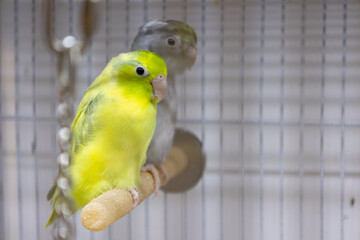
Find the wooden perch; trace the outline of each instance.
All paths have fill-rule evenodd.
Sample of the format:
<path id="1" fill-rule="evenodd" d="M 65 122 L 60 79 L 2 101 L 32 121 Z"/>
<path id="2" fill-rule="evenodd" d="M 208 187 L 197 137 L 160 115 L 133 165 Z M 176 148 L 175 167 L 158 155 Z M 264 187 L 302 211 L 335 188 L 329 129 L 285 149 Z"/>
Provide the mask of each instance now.
<path id="1" fill-rule="evenodd" d="M 120 189 L 113 189 L 102 194 L 87 204 L 83 209 L 81 215 L 81 220 L 84 227 L 92 231 L 98 231 L 103 230 L 115 221 L 129 213 L 134 208 L 134 204 L 132 195 L 128 190 Z M 185 170 L 188 164 L 188 158 L 184 150 L 178 147 L 173 147 L 170 151 L 167 158 L 161 165 L 166 170 L 169 180 L 173 178 Z M 146 171 L 142 171 L 140 175 L 140 183 L 137 189 L 139 193 L 139 204 L 153 193 L 155 189 L 155 182 L 152 174 Z M 166 180 L 166 176 L 159 176 L 161 182 L 160 185 L 163 186 Z M 161 173 L 161 168 L 157 166 L 158 171 Z"/>

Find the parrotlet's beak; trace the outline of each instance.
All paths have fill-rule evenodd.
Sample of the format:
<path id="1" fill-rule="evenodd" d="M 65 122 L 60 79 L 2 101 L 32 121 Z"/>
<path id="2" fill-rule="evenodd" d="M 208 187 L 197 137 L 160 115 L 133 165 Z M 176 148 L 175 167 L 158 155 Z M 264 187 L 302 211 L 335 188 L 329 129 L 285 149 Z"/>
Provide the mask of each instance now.
<path id="1" fill-rule="evenodd" d="M 157 77 L 150 82 L 153 88 L 151 100 L 157 98 L 157 102 L 159 102 L 165 98 L 167 91 L 167 77 L 163 75 L 158 75 Z"/>
<path id="2" fill-rule="evenodd" d="M 197 50 L 196 46 L 195 46 L 192 44 L 190 44 L 188 48 L 185 51 L 186 57 L 187 55 L 188 68 L 191 68 L 194 64 L 196 60 L 197 56 Z"/>

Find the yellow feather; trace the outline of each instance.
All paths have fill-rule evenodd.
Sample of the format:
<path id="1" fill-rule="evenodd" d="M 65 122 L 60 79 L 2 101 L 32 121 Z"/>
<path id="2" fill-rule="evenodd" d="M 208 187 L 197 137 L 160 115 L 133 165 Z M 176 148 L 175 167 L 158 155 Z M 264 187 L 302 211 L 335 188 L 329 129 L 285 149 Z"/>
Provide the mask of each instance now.
<path id="1" fill-rule="evenodd" d="M 103 100 L 107 101 L 97 115 L 101 116 L 102 131 L 96 131 L 92 137 L 93 140 L 83 149 L 79 153 L 74 155 L 71 170 L 71 174 L 73 181 L 73 196 L 80 206 L 83 206 L 100 193 L 113 188 L 129 188 L 137 186 L 139 181 L 138 177 L 141 166 L 145 163 L 146 152 L 155 128 L 156 110 L 156 104 L 146 104 L 142 101 L 134 99 L 130 101 L 124 101 L 122 94 L 116 94 L 114 88 L 105 92 L 106 97 L 112 100 Z M 118 108 L 118 112 L 113 110 Z"/>

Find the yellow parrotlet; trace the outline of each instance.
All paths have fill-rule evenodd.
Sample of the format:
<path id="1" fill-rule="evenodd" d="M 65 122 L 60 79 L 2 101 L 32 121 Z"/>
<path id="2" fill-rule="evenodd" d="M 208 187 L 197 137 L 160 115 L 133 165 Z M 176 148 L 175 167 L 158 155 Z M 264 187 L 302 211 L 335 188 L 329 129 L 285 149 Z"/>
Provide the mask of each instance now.
<path id="1" fill-rule="evenodd" d="M 116 188 L 121 189 L 131 189 L 138 186 L 141 168 L 145 162 L 147 150 L 155 129 L 156 122 L 157 102 L 165 98 L 167 86 L 166 78 L 167 74 L 167 68 L 164 60 L 158 55 L 149 51 L 139 50 L 134 52 L 123 53 L 113 58 L 102 72 L 86 91 L 80 104 L 71 127 L 72 137 L 72 145 L 71 154 L 72 160 L 69 170 L 72 185 L 70 191 L 75 211 L 82 207 L 105 191 Z M 53 210 L 46 226 L 51 225 L 57 216 L 54 207 L 57 203 L 58 190 L 55 183 L 48 193 L 48 198 L 53 204 Z"/>

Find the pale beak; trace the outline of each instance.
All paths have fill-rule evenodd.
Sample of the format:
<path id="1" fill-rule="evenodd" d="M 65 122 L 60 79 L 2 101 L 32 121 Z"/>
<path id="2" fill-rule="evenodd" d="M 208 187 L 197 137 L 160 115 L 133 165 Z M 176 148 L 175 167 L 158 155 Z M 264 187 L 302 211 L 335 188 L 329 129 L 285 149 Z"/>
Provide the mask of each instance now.
<path id="1" fill-rule="evenodd" d="M 165 98 L 167 91 L 167 77 L 163 75 L 158 75 L 157 77 L 150 82 L 153 88 L 151 100 L 157 98 L 157 102 L 159 102 Z"/>
<path id="2" fill-rule="evenodd" d="M 195 46 L 191 45 L 185 50 L 186 57 L 187 56 L 188 61 L 189 65 L 188 63 L 188 68 L 189 68 L 193 66 L 196 60 L 197 56 L 197 48 Z"/>

